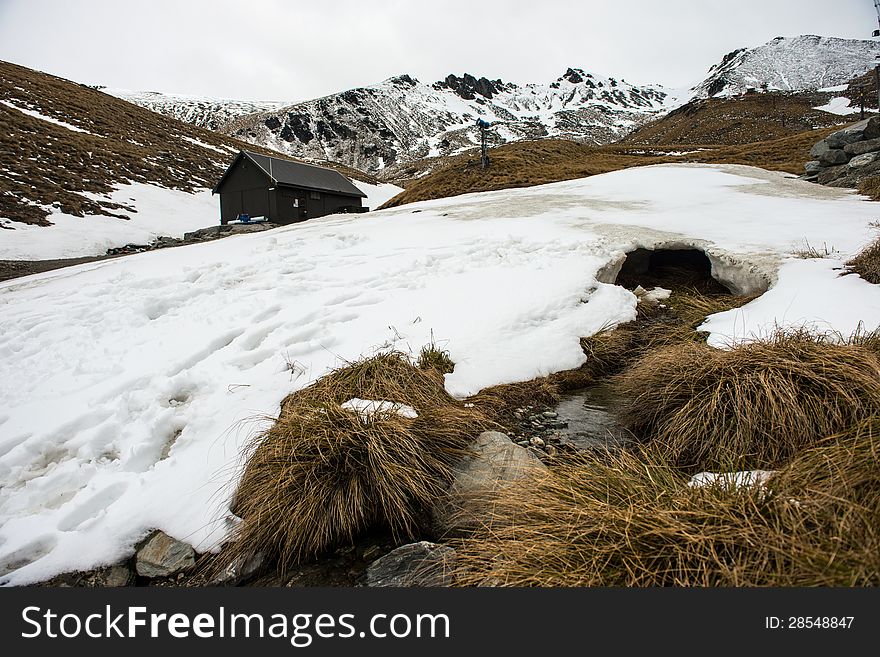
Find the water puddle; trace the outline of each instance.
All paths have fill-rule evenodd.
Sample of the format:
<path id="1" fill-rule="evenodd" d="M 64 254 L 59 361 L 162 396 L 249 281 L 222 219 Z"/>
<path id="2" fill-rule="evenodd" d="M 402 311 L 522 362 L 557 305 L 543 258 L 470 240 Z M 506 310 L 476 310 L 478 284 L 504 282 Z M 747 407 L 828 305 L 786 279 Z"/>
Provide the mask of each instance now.
<path id="1" fill-rule="evenodd" d="M 567 427 L 558 429 L 561 445 L 568 445 L 579 451 L 586 451 L 598 448 L 611 448 L 620 447 L 632 441 L 631 434 L 618 422 L 615 412 L 618 401 L 611 391 L 609 386 L 599 385 L 568 394 L 562 399 L 554 410 L 561 422 L 567 423 Z"/>

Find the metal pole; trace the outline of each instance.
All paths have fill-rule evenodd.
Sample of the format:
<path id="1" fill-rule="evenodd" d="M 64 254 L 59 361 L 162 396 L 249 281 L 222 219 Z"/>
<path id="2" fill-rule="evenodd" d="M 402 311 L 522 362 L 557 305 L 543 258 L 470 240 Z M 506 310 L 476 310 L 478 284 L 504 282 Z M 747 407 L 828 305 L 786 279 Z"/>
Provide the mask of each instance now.
<path id="1" fill-rule="evenodd" d="M 880 113 L 880 63 L 875 68 L 875 82 L 877 90 L 878 104 L 878 113 Z"/>

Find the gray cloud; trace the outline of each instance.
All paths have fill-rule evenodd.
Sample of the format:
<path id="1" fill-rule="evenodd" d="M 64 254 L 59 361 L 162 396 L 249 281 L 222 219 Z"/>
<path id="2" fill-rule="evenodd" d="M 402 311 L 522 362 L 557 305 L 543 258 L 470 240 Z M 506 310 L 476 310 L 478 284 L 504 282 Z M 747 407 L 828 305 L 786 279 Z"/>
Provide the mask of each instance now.
<path id="1" fill-rule="evenodd" d="M 455 71 L 520 82 L 551 81 L 571 65 L 640 83 L 657 82 L 680 88 L 701 79 L 710 65 L 735 48 L 758 45 L 780 35 L 816 34 L 867 39 L 877 23 L 871 0 L 661 0 L 573 1 L 436 0 L 430 3 L 395 0 L 213 0 L 153 0 L 149 2 L 37 0 L 0 0 L 0 58 L 82 82 L 131 89 L 249 99 L 301 100 L 372 83 L 405 72 L 429 83 Z"/>

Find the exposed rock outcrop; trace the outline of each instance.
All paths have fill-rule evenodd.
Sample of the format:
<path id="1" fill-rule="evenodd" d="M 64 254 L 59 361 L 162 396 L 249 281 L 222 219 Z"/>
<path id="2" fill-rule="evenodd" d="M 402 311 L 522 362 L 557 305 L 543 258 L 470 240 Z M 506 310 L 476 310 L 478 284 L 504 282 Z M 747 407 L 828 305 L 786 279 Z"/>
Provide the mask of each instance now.
<path id="1" fill-rule="evenodd" d="M 809 154 L 815 158 L 806 164 L 803 179 L 834 187 L 857 188 L 861 182 L 867 178 L 880 175 L 880 116 L 876 116 L 833 133 L 813 146 Z"/>

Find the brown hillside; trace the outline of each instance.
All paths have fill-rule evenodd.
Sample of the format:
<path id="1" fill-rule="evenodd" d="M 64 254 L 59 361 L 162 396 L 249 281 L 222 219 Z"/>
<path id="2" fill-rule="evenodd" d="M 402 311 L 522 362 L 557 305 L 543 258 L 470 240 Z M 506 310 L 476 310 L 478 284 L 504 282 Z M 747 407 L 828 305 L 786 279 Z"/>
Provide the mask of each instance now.
<path id="1" fill-rule="evenodd" d="M 213 186 L 239 149 L 272 152 L 165 117 L 80 84 L 6 62 L 0 63 L 0 217 L 25 224 L 48 225 L 52 205 L 71 215 L 100 214 L 122 216 L 133 210 L 93 196 L 113 191 L 114 183 L 139 182 L 187 191 Z M 333 165 L 347 175 L 369 182 L 377 182 L 370 175 L 345 167 Z M 25 110 L 69 124 L 83 131 L 77 131 L 19 111 Z"/>
<path id="2" fill-rule="evenodd" d="M 562 140 L 543 140 L 508 144 L 490 151 L 491 165 L 487 170 L 480 169 L 478 155 L 473 152 L 458 156 L 433 173 L 411 181 L 405 190 L 387 202 L 383 207 L 393 207 L 409 203 L 467 193 L 529 186 L 578 178 L 638 166 L 667 163 L 720 163 L 748 165 L 797 174 L 803 173 L 803 166 L 809 159 L 809 149 L 838 127 L 834 126 L 775 139 L 740 145 L 672 145 L 650 148 L 619 144 L 596 147 Z"/>
<path id="3" fill-rule="evenodd" d="M 713 98 L 692 101 L 663 117 L 641 127 L 623 139 L 621 143 L 655 145 L 690 144 L 718 144 L 737 145 L 777 139 L 852 120 L 812 108 L 826 104 L 834 94 L 769 92 L 771 93 L 751 93 L 729 98 Z"/>

